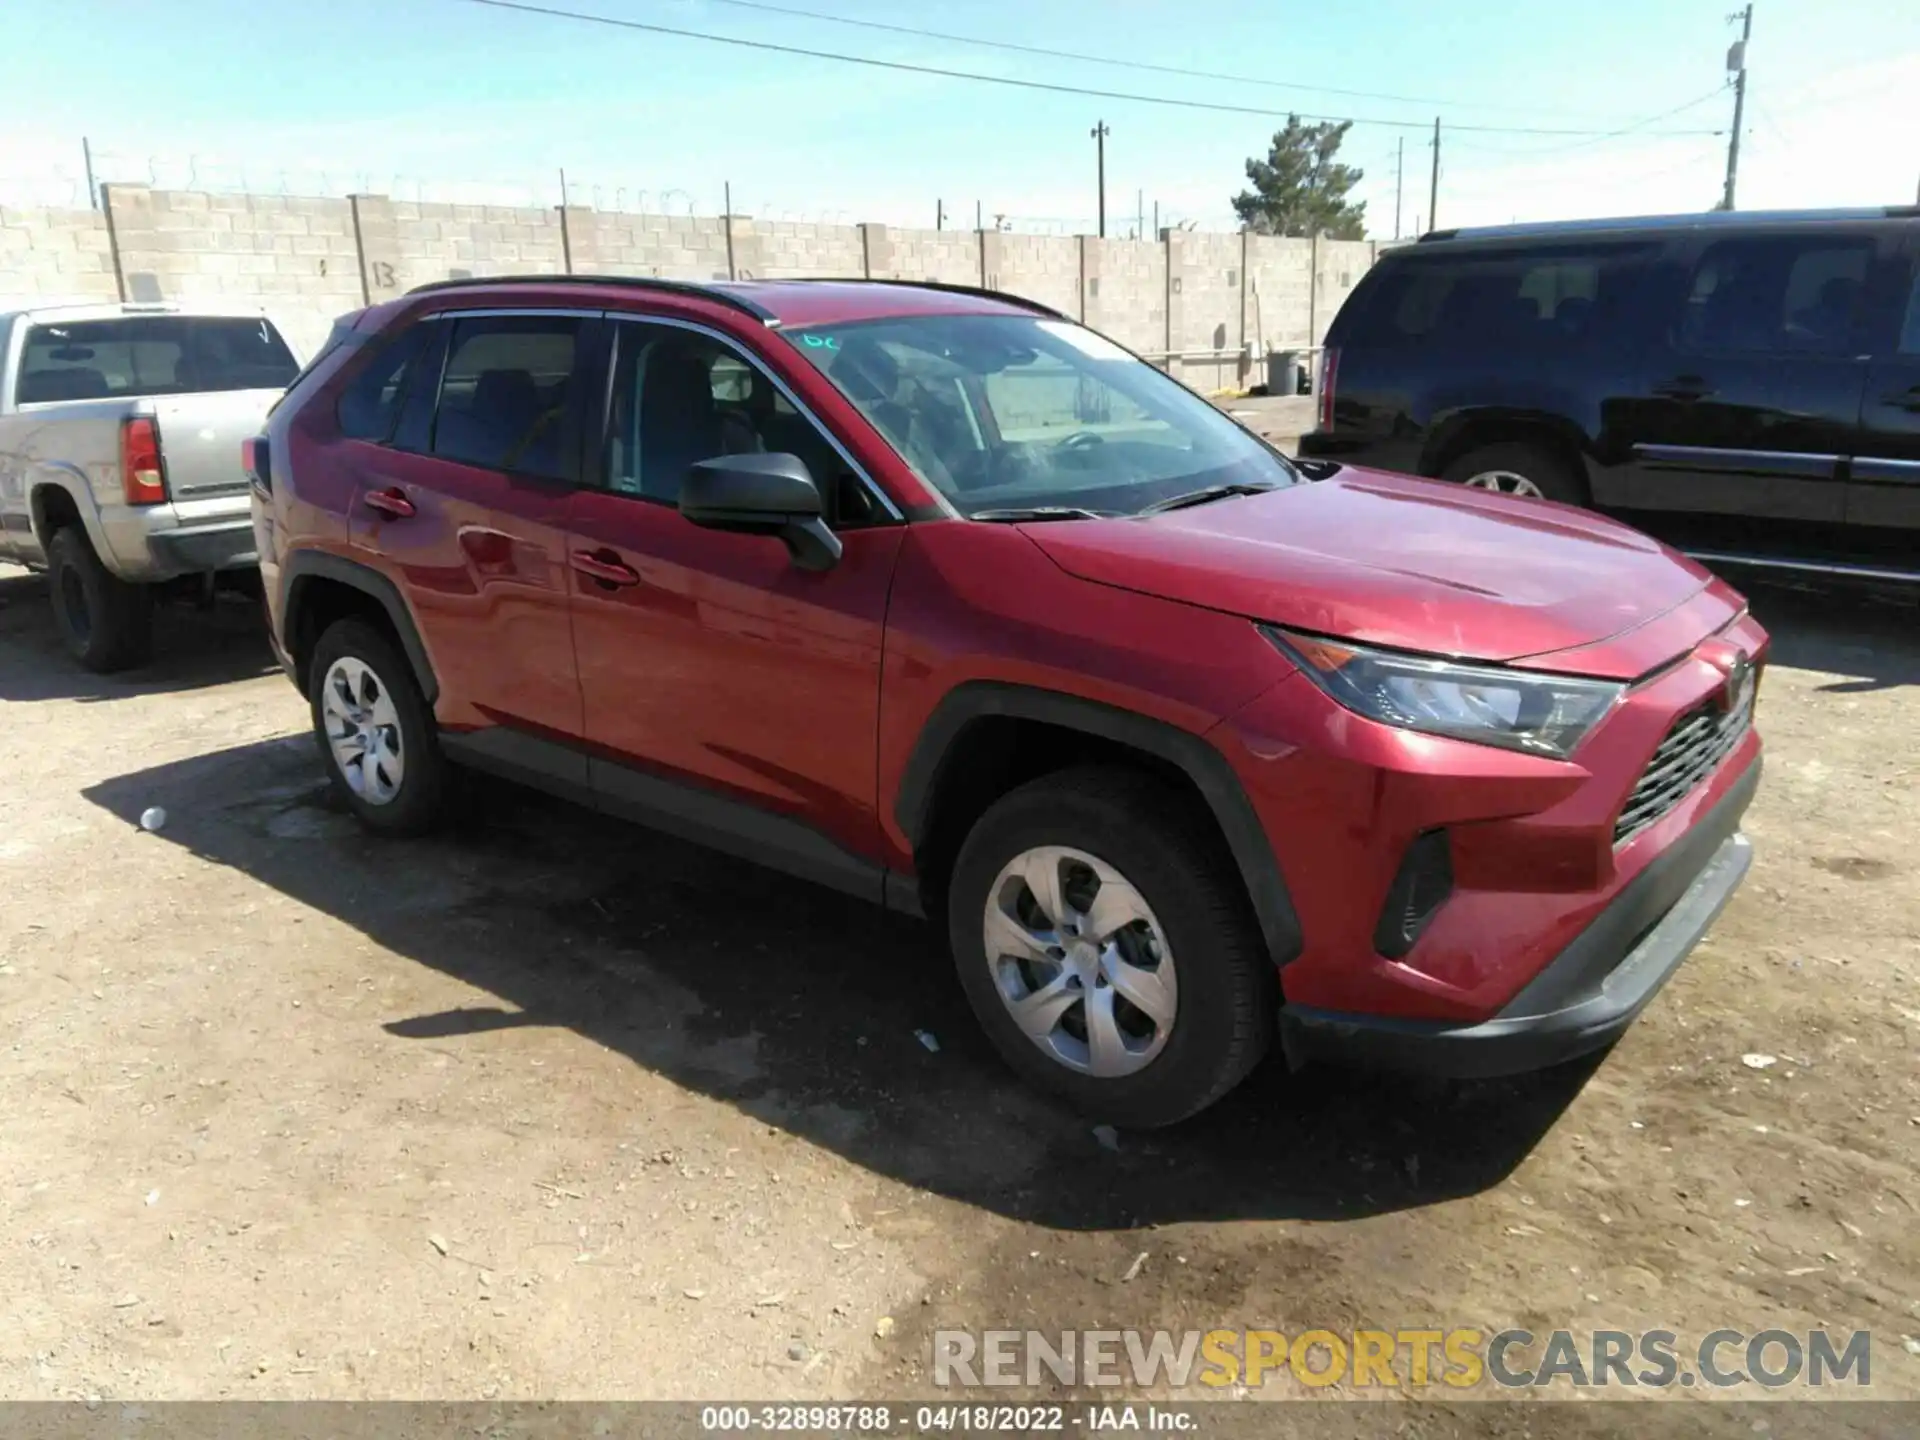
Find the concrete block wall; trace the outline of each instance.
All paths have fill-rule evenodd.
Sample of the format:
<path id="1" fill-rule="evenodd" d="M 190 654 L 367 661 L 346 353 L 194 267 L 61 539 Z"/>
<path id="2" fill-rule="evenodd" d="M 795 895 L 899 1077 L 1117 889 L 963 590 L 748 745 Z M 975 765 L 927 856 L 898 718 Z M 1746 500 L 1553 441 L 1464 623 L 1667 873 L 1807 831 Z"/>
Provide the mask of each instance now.
<path id="1" fill-rule="evenodd" d="M 1080 246 L 1078 237 L 1029 235 L 986 230 L 981 236 L 983 248 L 983 282 L 987 287 L 1033 300 L 1078 319 L 1080 315 Z"/>
<path id="2" fill-rule="evenodd" d="M 861 227 L 790 222 L 757 221 L 746 217 L 732 217 L 735 274 L 741 279 L 770 279 L 815 277 L 862 278 L 866 275 L 865 247 Z"/>
<path id="3" fill-rule="evenodd" d="M 1083 322 L 1139 354 L 1158 355 L 1167 351 L 1168 285 L 1168 252 L 1166 246 L 1152 241 L 1118 240 L 1084 236 L 1079 238 L 1082 260 Z"/>
<path id="4" fill-rule="evenodd" d="M 597 212 L 585 207 L 570 207 L 566 212 L 568 245 L 573 273 L 637 275 L 708 282 L 730 278 L 728 224 L 719 217 L 632 215 Z"/>
<path id="5" fill-rule="evenodd" d="M 1168 288 L 1168 351 L 1179 357 L 1173 364 L 1173 373 L 1202 391 L 1226 388 L 1242 382 L 1244 363 L 1239 354 L 1244 344 L 1245 246 L 1243 235 L 1169 231 L 1166 238 L 1169 273 Z M 1197 352 L 1236 352 L 1232 359 L 1201 359 Z"/>
<path id="6" fill-rule="evenodd" d="M 631 274 L 697 281 L 814 276 L 926 279 L 992 288 L 1038 301 L 1101 330 L 1202 390 L 1258 380 L 1265 350 L 1316 345 L 1378 251 L 1373 243 L 1171 231 L 1143 241 L 865 225 L 821 225 L 750 218 L 604 213 L 588 208 L 497 207 L 407 202 L 370 194 L 341 199 L 197 193 L 118 184 L 103 187 L 102 211 L 0 209 L 0 299 L 223 299 L 262 304 L 305 354 L 318 347 L 334 317 L 433 280 L 511 274 Z"/>
<path id="7" fill-rule="evenodd" d="M 0 309 L 13 301 L 51 297 L 75 300 L 113 300 L 119 297 L 104 213 L 92 210 L 0 207 Z"/>
<path id="8" fill-rule="evenodd" d="M 1314 299 L 1311 323 L 1315 345 L 1322 343 L 1331 324 L 1341 305 L 1376 258 L 1377 250 L 1371 241 L 1320 240 L 1314 248 Z"/>
<path id="9" fill-rule="evenodd" d="M 976 286 L 984 283 L 982 271 L 982 234 L 975 231 L 906 229 L 875 225 L 861 226 L 867 237 L 869 274 L 875 278 L 924 280 Z"/>
<path id="10" fill-rule="evenodd" d="M 363 304 L 359 250 L 353 234 L 351 203 L 337 199 L 216 194 L 154 190 L 139 186 L 110 185 L 102 188 L 120 290 L 127 300 L 218 300 L 266 307 L 302 355 L 311 354 L 323 340 L 334 316 Z"/>
<path id="11" fill-rule="evenodd" d="M 1312 241 L 1250 234 L 1247 238 L 1246 265 L 1247 274 L 1246 325 L 1257 359 L 1269 350 L 1304 346 L 1309 343 L 1309 327 L 1312 322 L 1314 250 Z"/>
<path id="12" fill-rule="evenodd" d="M 459 277 L 566 273 L 567 263 L 559 213 L 552 209 L 400 202 L 390 202 L 387 208 L 392 218 L 392 260 L 401 291 L 423 283 Z"/>

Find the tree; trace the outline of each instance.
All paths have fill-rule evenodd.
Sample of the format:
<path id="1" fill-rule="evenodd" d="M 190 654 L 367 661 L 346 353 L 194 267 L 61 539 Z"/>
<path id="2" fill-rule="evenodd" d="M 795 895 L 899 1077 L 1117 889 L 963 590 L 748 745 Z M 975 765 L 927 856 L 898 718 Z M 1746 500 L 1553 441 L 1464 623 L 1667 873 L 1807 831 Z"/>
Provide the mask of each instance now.
<path id="1" fill-rule="evenodd" d="M 1349 202 L 1347 196 L 1364 175 L 1361 170 L 1336 162 L 1337 152 L 1353 122 L 1303 124 L 1297 115 L 1289 115 L 1286 127 L 1274 135 L 1267 157 L 1248 159 L 1245 171 L 1254 188 L 1237 195 L 1231 203 L 1244 224 L 1257 233 L 1300 237 L 1321 234 L 1340 239 L 1364 239 L 1365 202 Z"/>

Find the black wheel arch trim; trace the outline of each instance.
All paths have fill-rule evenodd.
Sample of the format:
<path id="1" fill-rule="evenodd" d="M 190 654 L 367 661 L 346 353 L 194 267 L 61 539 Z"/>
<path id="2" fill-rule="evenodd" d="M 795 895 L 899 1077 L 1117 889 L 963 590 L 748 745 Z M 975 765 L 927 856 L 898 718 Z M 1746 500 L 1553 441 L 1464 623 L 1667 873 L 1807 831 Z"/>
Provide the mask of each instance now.
<path id="1" fill-rule="evenodd" d="M 1003 682 L 971 681 L 959 685 L 941 700 L 925 723 L 901 777 L 894 809 L 896 822 L 917 850 L 925 840 L 947 761 L 965 730 L 979 720 L 994 718 L 1024 719 L 1074 730 L 1145 752 L 1173 765 L 1194 784 L 1220 828 L 1256 914 L 1268 950 L 1276 966 L 1283 966 L 1298 956 L 1303 942 L 1298 919 L 1271 845 L 1248 796 L 1224 754 L 1204 737 L 1143 715 L 1073 695 Z"/>
<path id="2" fill-rule="evenodd" d="M 1563 413 L 1517 406 L 1491 405 L 1463 408 L 1431 420 L 1420 449 L 1420 473 L 1437 479 L 1450 464 L 1476 451 L 1504 444 L 1534 445 L 1539 448 L 1559 448 L 1576 461 L 1576 478 L 1590 482 L 1596 441 L 1579 422 Z"/>
<path id="3" fill-rule="evenodd" d="M 381 605 L 393 627 L 430 711 L 438 699 L 437 677 L 409 606 L 396 585 L 388 577 L 371 567 L 331 553 L 304 550 L 287 557 L 282 568 L 282 648 L 290 657 L 293 652 L 288 639 L 297 634 L 305 580 L 328 579 L 361 591 Z"/>

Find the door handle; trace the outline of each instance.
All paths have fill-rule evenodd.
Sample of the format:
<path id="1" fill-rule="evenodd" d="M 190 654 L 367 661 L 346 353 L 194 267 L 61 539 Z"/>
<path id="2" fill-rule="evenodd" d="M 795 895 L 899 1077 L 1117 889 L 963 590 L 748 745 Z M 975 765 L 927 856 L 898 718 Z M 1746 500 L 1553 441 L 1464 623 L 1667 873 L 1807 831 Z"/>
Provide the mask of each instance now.
<path id="1" fill-rule="evenodd" d="M 1651 393 L 1656 396 L 1686 402 L 1694 401 L 1708 397 L 1714 393 L 1713 387 L 1700 377 L 1688 375 L 1656 384 L 1651 387 Z"/>
<path id="2" fill-rule="evenodd" d="M 366 507 L 394 518 L 411 518 L 416 512 L 414 505 L 402 490 L 396 487 L 368 492 L 362 500 Z"/>
<path id="3" fill-rule="evenodd" d="M 1890 406 L 1920 413 L 1920 386 L 1914 386 L 1903 392 L 1896 392 L 1882 397 L 1881 403 Z"/>
<path id="4" fill-rule="evenodd" d="M 608 589 L 638 585 L 642 578 L 637 571 L 617 559 L 609 550 L 596 551 L 574 551 L 571 558 L 573 569 Z"/>

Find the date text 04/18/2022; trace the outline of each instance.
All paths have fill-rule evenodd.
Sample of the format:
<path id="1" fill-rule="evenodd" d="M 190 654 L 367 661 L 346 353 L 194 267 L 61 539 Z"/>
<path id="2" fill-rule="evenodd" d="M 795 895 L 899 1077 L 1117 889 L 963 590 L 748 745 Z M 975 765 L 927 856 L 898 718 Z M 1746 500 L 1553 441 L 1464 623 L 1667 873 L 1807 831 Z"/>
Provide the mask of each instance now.
<path id="1" fill-rule="evenodd" d="M 723 1434 L 770 1432 L 872 1435 L 909 1434 L 1014 1434 L 1145 1431 L 1163 1433 L 1194 1433 L 1200 1425 L 1193 1410 L 1124 1403 L 1071 1407 L 1055 1404 L 1020 1405 L 973 1403 L 938 1403 L 911 1407 L 853 1403 L 839 1404 L 712 1405 L 701 1408 L 700 1425 L 704 1432 Z"/>

